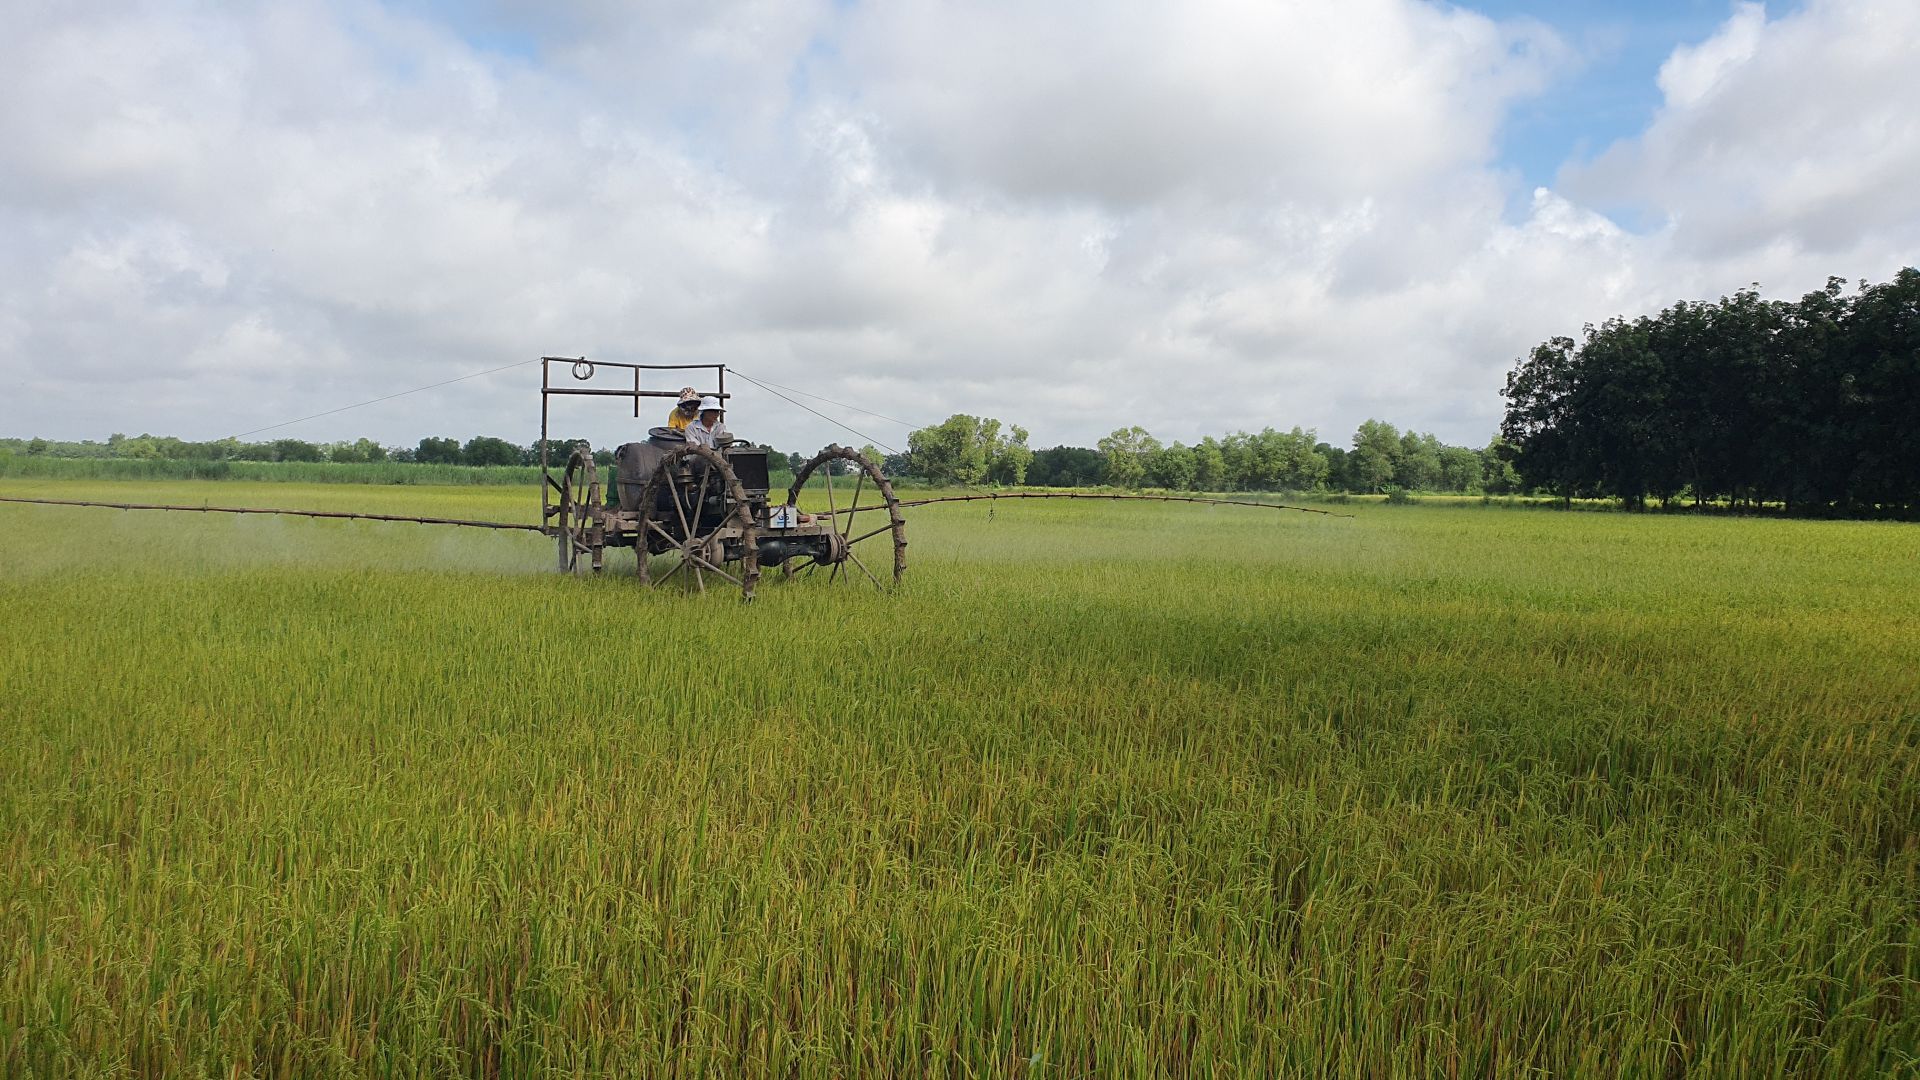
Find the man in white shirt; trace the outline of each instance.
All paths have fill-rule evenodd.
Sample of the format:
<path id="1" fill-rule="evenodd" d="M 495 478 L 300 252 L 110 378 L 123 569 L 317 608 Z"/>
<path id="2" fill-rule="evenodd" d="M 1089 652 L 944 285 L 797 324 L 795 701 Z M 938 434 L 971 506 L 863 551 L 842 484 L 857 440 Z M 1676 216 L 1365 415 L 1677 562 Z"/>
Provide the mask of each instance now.
<path id="1" fill-rule="evenodd" d="M 687 426 L 685 433 L 687 443 L 715 448 L 721 440 L 731 437 L 723 425 L 724 408 L 718 398 L 709 396 L 701 399 L 698 419 Z"/>

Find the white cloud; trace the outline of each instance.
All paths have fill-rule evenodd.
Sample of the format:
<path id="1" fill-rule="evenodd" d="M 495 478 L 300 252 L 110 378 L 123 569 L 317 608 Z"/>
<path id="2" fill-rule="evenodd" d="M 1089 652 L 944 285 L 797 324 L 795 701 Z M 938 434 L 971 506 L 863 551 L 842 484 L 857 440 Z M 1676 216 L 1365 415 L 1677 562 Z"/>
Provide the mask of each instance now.
<path id="1" fill-rule="evenodd" d="M 1418 0 L 1110 5 L 754 3 L 493 7 L 479 29 L 528 46 L 484 49 L 451 27 L 372 4 L 291 3 L 222 13 L 166 5 L 96 14 L 62 5 L 29 10 L 0 48 L 13 85 L 0 106 L 0 360 L 0 431 L 77 437 L 141 429 L 211 437 L 546 352 L 620 360 L 717 362 L 916 422 L 971 411 L 1025 424 L 1039 442 L 1082 441 L 1136 421 L 1173 440 L 1236 427 L 1306 424 L 1339 442 L 1367 415 L 1477 443 L 1494 430 L 1502 371 L 1536 341 L 1582 323 L 1746 284 L 1815 285 L 1827 271 L 1885 276 L 1916 243 L 1912 48 L 1920 36 L 1912 4 L 1827 3 L 1775 20 L 1745 5 L 1707 42 L 1677 50 L 1660 75 L 1666 104 L 1647 130 L 1527 201 L 1496 160 L 1500 127 L 1516 100 L 1545 90 L 1567 51 L 1547 30 Z M 291 429 L 308 438 L 490 433 L 532 438 L 531 372 L 475 381 Z M 853 437 L 748 387 L 732 426 L 790 449 Z M 614 411 L 576 411 L 557 426 L 609 442 L 633 431 Z M 1601 213 L 1631 203 L 1667 227 L 1635 234 Z M 897 445 L 905 431 L 847 413 L 852 425 Z"/>
<path id="2" fill-rule="evenodd" d="M 1702 44 L 1676 48 L 1658 72 L 1657 83 L 1670 107 L 1689 108 L 1697 106 L 1716 90 L 1724 77 L 1752 59 L 1761 41 L 1766 25 L 1765 5 L 1757 2 L 1743 2 L 1736 5 L 1732 16 L 1718 33 Z"/>
<path id="3" fill-rule="evenodd" d="M 1610 148 L 1591 164 L 1569 168 L 1564 185 L 1576 197 L 1605 204 L 1639 206 L 1667 219 L 1674 257 L 1733 262 L 1778 247 L 1803 260 L 1820 259 L 1840 274 L 1886 276 L 1920 244 L 1920 115 L 1913 106 L 1920 96 L 1920 4 L 1893 0 L 1814 0 L 1804 8 L 1770 21 L 1758 4 L 1741 4 L 1713 37 L 1696 47 L 1677 49 L 1660 74 L 1665 103 L 1645 133 Z M 1776 258 L 1759 264 L 1767 270 L 1780 268 Z"/>
<path id="4" fill-rule="evenodd" d="M 868 114 L 879 137 L 930 181 L 945 189 L 987 188 L 1011 197 L 1089 201 L 1123 209 L 1174 197 L 1344 202 L 1355 192 L 1405 191 L 1432 174 L 1485 163 L 1506 102 L 1540 88 L 1560 45 L 1538 28 L 1504 26 L 1469 11 L 1394 0 L 1319 0 L 1283 5 L 1249 0 L 1196 0 L 1115 8 L 1106 4 L 950 4 L 923 0 L 864 9 L 847 30 L 837 85 Z"/>

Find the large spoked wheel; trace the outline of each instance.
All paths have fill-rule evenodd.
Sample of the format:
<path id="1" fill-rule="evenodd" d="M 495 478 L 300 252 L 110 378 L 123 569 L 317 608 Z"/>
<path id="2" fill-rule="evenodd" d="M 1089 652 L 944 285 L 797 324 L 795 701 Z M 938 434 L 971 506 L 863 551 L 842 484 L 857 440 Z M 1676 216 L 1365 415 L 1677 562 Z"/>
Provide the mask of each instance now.
<path id="1" fill-rule="evenodd" d="M 559 571 L 566 573 L 578 573 L 586 568 L 598 573 L 603 568 L 604 548 L 604 527 L 600 517 L 601 490 L 595 463 L 589 450 L 582 448 L 574 451 L 569 460 L 560 485 L 556 527 Z"/>
<path id="2" fill-rule="evenodd" d="M 674 450 L 658 466 L 640 495 L 635 549 L 641 582 L 659 588 L 678 578 L 683 589 L 689 577 L 700 592 L 705 593 L 709 574 L 741 590 L 744 601 L 751 601 L 759 575 L 758 533 L 744 489 L 722 455 L 705 446 L 689 445 Z"/>
<path id="3" fill-rule="evenodd" d="M 855 449 L 831 444 L 798 470 L 788 494 L 788 502 L 793 504 L 816 469 L 824 476 L 829 519 L 840 541 L 832 546 L 838 557 L 829 564 L 828 581 L 864 581 L 883 591 L 901 582 L 906 563 L 906 525 L 893 489 L 876 464 Z M 882 544 L 870 543 L 884 537 L 892 542 L 891 578 L 884 578 L 887 569 L 883 557 L 876 559 Z M 837 493 L 833 463 L 845 463 L 854 476 L 841 478 Z M 800 569 L 803 574 L 814 574 L 823 563 L 816 561 Z M 791 575 L 792 567 L 782 566 Z"/>

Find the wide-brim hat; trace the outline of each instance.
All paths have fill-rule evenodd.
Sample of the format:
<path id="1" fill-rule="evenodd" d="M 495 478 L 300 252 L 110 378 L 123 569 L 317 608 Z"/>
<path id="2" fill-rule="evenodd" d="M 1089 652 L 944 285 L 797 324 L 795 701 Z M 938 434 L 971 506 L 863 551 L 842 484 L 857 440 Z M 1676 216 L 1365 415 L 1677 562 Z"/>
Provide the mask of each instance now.
<path id="1" fill-rule="evenodd" d="M 698 392 L 692 387 L 683 387 L 679 392 L 678 401 L 682 403 L 699 400 L 700 396 Z"/>
<path id="2" fill-rule="evenodd" d="M 725 412 L 725 407 L 717 397 L 708 396 L 704 397 L 700 400 L 700 412 L 713 411 Z"/>

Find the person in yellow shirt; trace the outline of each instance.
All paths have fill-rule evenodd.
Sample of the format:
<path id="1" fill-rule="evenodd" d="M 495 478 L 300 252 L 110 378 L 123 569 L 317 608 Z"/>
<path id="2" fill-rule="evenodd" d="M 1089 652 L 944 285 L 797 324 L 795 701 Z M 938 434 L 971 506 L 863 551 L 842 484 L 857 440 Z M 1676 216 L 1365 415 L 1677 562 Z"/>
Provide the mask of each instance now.
<path id="1" fill-rule="evenodd" d="M 683 387 L 680 392 L 678 402 L 669 415 L 666 425 L 669 429 L 683 433 L 699 416 L 700 396 L 693 387 Z"/>

